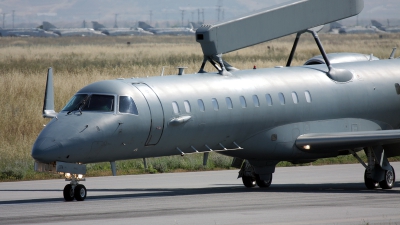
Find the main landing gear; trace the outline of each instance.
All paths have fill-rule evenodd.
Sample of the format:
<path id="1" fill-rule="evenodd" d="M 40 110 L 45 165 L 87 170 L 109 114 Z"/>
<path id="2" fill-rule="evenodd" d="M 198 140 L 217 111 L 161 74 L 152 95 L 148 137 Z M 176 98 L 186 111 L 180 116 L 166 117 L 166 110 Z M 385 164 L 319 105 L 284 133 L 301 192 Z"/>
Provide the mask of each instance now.
<path id="1" fill-rule="evenodd" d="M 369 189 L 375 189 L 379 187 L 383 189 L 392 189 L 395 183 L 395 170 L 390 164 L 386 157 L 384 149 L 380 146 L 369 147 L 364 149 L 367 157 L 368 163 L 364 163 L 360 157 L 353 151 L 352 153 L 355 158 L 366 168 L 364 174 L 364 180 L 365 186 Z"/>
<path id="2" fill-rule="evenodd" d="M 70 181 L 70 184 L 68 184 L 64 187 L 63 194 L 65 201 L 72 201 L 75 199 L 78 201 L 84 201 L 87 195 L 87 191 L 85 186 L 77 182 L 86 180 L 82 178 L 82 175 L 65 173 L 65 178 L 66 176 L 66 181 Z"/>
<path id="3" fill-rule="evenodd" d="M 266 188 L 270 186 L 272 182 L 272 173 L 264 174 L 261 177 L 259 174 L 255 173 L 253 166 L 246 160 L 243 164 L 239 172 L 239 174 L 238 178 L 242 177 L 242 181 L 245 187 L 250 188 L 252 188 L 256 186 L 256 185 L 260 187 L 261 188 Z"/>

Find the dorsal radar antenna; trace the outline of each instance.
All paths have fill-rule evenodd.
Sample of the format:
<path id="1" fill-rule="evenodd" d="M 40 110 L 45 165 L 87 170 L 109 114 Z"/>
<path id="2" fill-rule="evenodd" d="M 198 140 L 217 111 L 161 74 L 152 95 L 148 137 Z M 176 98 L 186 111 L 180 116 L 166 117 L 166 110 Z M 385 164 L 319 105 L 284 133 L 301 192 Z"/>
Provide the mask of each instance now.
<path id="1" fill-rule="evenodd" d="M 229 75 L 229 71 L 238 70 L 222 60 L 222 55 L 237 50 L 295 33 L 302 33 L 311 28 L 315 27 L 353 16 L 359 14 L 362 10 L 364 6 L 363 0 L 294 0 L 259 10 L 232 20 L 209 25 L 202 25 L 196 32 L 196 41 L 200 43 L 204 56 L 203 62 L 198 73 L 204 73 L 204 66 L 208 60 L 218 71 L 222 75 Z"/>

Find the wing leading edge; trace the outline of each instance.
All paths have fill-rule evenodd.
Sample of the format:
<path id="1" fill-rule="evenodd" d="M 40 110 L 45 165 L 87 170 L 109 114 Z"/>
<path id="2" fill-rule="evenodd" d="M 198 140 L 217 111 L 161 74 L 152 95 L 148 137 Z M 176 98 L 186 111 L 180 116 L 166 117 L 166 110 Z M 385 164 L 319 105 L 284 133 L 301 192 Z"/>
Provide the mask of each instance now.
<path id="1" fill-rule="evenodd" d="M 381 130 L 377 131 L 372 131 L 350 132 L 328 133 L 312 133 L 301 135 L 297 138 L 295 143 L 298 148 L 302 150 L 306 151 L 310 153 L 326 153 L 358 148 L 362 148 L 368 146 L 379 146 L 397 143 L 400 143 L 400 130 Z"/>

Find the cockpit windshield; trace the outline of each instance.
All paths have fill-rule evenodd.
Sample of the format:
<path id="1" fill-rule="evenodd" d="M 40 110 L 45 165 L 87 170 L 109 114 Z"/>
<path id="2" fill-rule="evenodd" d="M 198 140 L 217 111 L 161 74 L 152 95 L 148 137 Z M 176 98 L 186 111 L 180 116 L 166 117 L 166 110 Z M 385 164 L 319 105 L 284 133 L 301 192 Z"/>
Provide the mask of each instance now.
<path id="1" fill-rule="evenodd" d="M 72 97 L 72 98 L 63 109 L 63 111 L 66 111 L 71 112 L 76 110 L 85 111 L 109 112 L 113 112 L 115 103 L 113 95 L 105 95 L 95 94 L 91 95 L 85 94 L 78 94 Z"/>
<path id="2" fill-rule="evenodd" d="M 98 95 L 94 94 L 93 96 L 92 94 L 83 108 L 83 111 L 96 111 L 109 112 L 114 111 L 114 96 L 106 95 Z"/>
<path id="3" fill-rule="evenodd" d="M 77 110 L 81 107 L 82 107 L 88 95 L 86 94 L 76 94 L 78 95 L 74 95 L 64 108 L 63 107 L 62 111 L 72 111 Z"/>

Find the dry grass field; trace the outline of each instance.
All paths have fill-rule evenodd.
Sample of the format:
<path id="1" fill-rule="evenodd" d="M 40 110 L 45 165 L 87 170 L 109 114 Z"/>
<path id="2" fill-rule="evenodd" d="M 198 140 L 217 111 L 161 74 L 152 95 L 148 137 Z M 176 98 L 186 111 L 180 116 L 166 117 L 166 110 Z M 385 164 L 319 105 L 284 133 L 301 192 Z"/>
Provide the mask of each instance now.
<path id="1" fill-rule="evenodd" d="M 47 67 L 53 67 L 54 71 L 56 110 L 60 110 L 73 94 L 85 85 L 100 80 L 108 79 L 150 76 L 156 76 L 160 74 L 163 66 L 166 66 L 165 74 L 176 74 L 178 66 L 188 66 L 186 73 L 194 73 L 198 71 L 202 61 L 202 52 L 199 44 L 195 42 L 194 37 L 70 37 L 63 38 L 0 38 L 0 128 L 0 180 L 27 179 L 45 178 L 45 176 L 33 172 L 33 160 L 30 155 L 31 147 L 37 136 L 48 120 L 41 117 Z M 293 35 L 224 55 L 224 60 L 240 69 L 250 69 L 256 64 L 258 68 L 285 65 L 294 39 Z M 376 34 L 352 35 L 325 35 L 320 35 L 327 52 L 356 52 L 368 54 L 372 53 L 379 58 L 387 58 L 391 51 L 392 47 L 400 46 L 400 35 L 392 34 L 385 34 L 380 37 Z M 229 168 L 230 160 L 227 156 L 211 155 L 210 165 L 206 168 L 201 167 L 202 159 L 200 155 L 188 157 L 166 157 L 149 160 L 150 167 L 149 172 L 165 172 L 169 171 Z M 319 52 L 312 37 L 307 34 L 302 36 L 293 64 L 300 65 Z M 141 160 L 130 160 L 118 163 L 119 173 L 145 173 Z M 105 163 L 89 165 L 89 175 L 110 174 L 109 165 Z M 320 160 L 320 163 L 353 162 L 351 157 L 337 159 L 335 162 L 330 159 Z M 209 65 L 206 71 L 215 71 Z"/>

